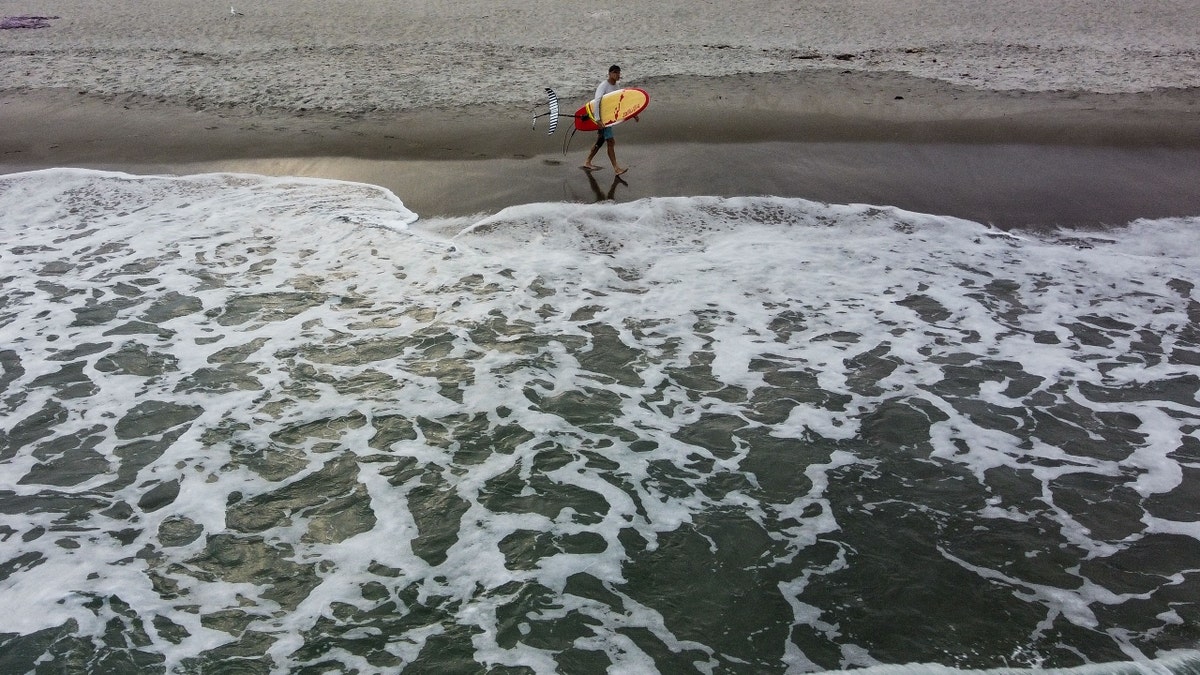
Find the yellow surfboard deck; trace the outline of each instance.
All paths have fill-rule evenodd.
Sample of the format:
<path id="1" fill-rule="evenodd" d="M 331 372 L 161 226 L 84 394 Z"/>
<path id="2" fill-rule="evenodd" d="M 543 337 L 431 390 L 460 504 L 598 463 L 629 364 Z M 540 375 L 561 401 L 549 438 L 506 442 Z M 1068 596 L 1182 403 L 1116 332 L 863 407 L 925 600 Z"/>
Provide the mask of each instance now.
<path id="1" fill-rule="evenodd" d="M 639 88 L 624 88 L 607 94 L 601 98 L 599 124 L 593 110 L 595 101 L 589 101 L 575 113 L 575 125 L 579 131 L 596 130 L 600 128 L 615 125 L 639 114 L 648 106 L 649 96 L 647 92 Z"/>

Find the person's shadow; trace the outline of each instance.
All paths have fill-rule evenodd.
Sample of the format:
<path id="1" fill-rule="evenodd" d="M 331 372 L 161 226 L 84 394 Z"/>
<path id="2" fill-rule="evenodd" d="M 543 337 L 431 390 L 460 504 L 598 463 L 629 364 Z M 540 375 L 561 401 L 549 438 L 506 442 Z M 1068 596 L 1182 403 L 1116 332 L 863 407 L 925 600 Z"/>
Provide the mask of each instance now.
<path id="1" fill-rule="evenodd" d="M 614 176 L 614 180 L 607 193 L 603 192 L 596 179 L 593 171 L 586 171 L 587 177 L 596 198 L 595 202 L 608 201 L 614 201 L 618 185 L 623 185 L 628 186 L 628 183 L 624 180 L 622 176 Z"/>

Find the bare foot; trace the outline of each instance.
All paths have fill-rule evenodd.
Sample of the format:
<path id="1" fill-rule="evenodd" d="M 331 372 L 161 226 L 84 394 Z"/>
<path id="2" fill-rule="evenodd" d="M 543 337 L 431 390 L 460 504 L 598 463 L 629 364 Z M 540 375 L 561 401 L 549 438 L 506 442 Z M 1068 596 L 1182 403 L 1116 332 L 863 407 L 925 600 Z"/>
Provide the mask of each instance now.
<path id="1" fill-rule="evenodd" d="M 600 170 L 603 168 L 589 164 L 585 164 L 580 167 L 584 170 L 589 172 L 594 171 Z"/>
<path id="2" fill-rule="evenodd" d="M 615 169 L 615 176 L 619 176 L 627 172 L 629 168 L 625 167 L 627 168 L 623 168 Z"/>

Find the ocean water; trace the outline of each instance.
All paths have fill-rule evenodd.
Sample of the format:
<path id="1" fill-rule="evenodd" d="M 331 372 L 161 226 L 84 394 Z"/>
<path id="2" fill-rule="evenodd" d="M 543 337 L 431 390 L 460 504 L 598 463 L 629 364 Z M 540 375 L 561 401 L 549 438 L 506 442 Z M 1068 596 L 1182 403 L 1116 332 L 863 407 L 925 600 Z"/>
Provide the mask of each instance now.
<path id="1" fill-rule="evenodd" d="M 148 178 L 71 169 L 0 176 L 0 672 L 220 672 L 775 673 L 867 668 L 874 673 L 1067 667 L 1075 672 L 1200 672 L 1200 600 L 1200 218 L 1138 222 L 1112 229 L 1005 233 L 970 222 L 867 205 L 829 205 L 793 199 L 673 198 L 618 204 L 529 204 L 471 218 L 421 220 L 388 191 L 360 184 L 238 175 Z"/>

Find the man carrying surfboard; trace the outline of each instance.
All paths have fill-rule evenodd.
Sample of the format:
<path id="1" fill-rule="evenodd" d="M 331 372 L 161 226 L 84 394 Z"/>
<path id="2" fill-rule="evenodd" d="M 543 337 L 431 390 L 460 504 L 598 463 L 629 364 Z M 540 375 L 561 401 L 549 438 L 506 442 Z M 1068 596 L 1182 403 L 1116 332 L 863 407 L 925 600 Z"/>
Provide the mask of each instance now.
<path id="1" fill-rule="evenodd" d="M 629 169 L 619 167 L 615 151 L 615 142 L 612 126 L 605 126 L 601 125 L 596 142 L 582 166 L 583 170 L 592 171 L 601 168 L 592 164 L 592 160 L 603 145 L 607 145 L 607 153 L 617 177 Z M 621 77 L 621 68 L 617 65 L 612 65 L 609 69 L 607 79 L 601 82 L 597 88 L 592 107 L 598 119 L 601 108 L 601 100 L 605 95 L 619 90 L 617 83 Z M 633 120 L 638 121 L 638 117 L 634 116 Z"/>

